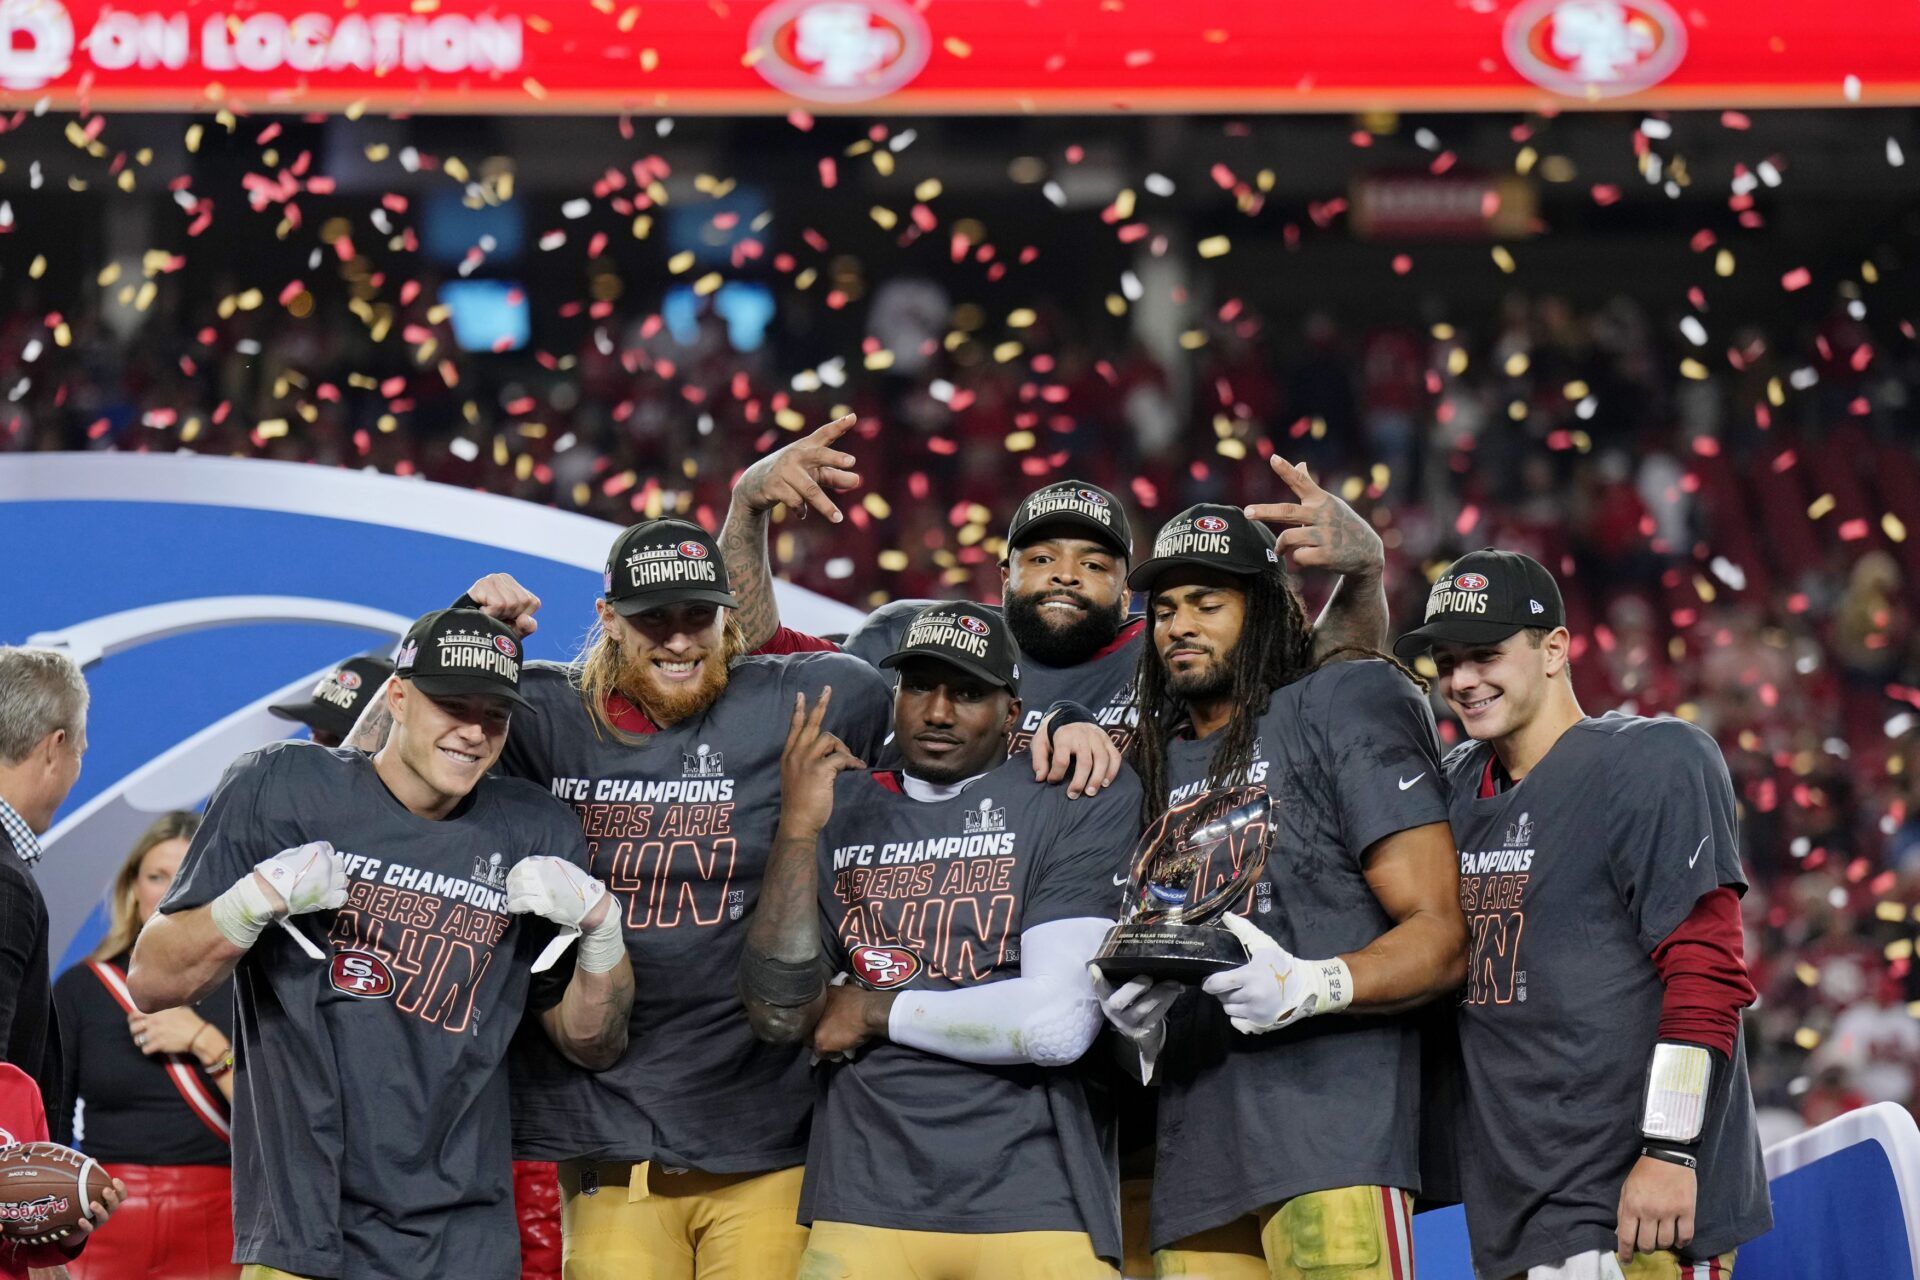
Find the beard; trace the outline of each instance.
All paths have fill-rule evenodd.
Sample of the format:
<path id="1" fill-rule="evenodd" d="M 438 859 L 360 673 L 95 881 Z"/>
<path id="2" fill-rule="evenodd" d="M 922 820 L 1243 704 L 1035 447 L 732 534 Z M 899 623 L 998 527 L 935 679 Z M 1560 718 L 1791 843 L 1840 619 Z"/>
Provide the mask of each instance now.
<path id="1" fill-rule="evenodd" d="M 1187 702 L 1201 702 L 1214 701 L 1230 696 L 1234 682 L 1234 652 L 1229 652 L 1225 657 L 1212 660 L 1202 669 L 1178 673 L 1167 670 L 1168 689 L 1173 696 Z"/>
<path id="2" fill-rule="evenodd" d="M 652 663 L 621 648 L 616 686 L 619 693 L 656 725 L 664 728 L 702 713 L 718 699 L 728 682 L 728 667 L 720 651 L 711 651 L 702 659 L 697 677 L 692 681 L 662 690 L 653 675 Z"/>
<path id="3" fill-rule="evenodd" d="M 1055 590 L 1018 595 L 1008 594 L 1003 604 L 1003 613 L 1023 656 L 1051 667 L 1071 667 L 1084 662 L 1113 642 L 1125 620 L 1125 598 L 1104 610 L 1078 592 Z M 1068 598 L 1084 610 L 1083 615 L 1064 625 L 1057 625 L 1047 619 L 1040 603 L 1044 598 Z"/>

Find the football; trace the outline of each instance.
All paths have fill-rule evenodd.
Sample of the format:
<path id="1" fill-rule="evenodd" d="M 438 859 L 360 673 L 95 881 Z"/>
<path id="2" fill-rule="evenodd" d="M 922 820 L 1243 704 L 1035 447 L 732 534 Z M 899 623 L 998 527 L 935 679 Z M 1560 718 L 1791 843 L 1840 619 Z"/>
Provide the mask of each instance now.
<path id="1" fill-rule="evenodd" d="M 47 1141 L 0 1147 L 0 1239 L 18 1243 L 52 1243 L 69 1235 L 84 1218 L 90 1218 L 90 1207 L 111 1184 L 108 1175 L 98 1162 L 77 1151 Z"/>

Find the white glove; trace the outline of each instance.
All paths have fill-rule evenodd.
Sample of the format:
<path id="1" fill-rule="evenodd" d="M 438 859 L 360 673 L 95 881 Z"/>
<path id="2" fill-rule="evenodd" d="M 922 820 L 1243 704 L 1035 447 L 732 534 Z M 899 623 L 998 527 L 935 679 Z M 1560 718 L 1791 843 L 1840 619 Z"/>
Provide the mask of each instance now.
<path id="1" fill-rule="evenodd" d="M 1307 962 L 1296 958 L 1244 916 L 1229 914 L 1221 922 L 1247 947 L 1251 960 L 1244 966 L 1208 977 L 1201 988 L 1219 999 L 1234 1028 L 1246 1034 L 1264 1034 L 1316 1015 L 1341 1011 L 1351 1003 L 1353 983 L 1348 965 L 1338 958 Z"/>
<path id="2" fill-rule="evenodd" d="M 210 904 L 210 917 L 223 936 L 239 948 L 250 948 L 269 924 L 286 916 L 340 908 L 346 903 L 348 889 L 345 861 L 327 841 L 314 841 L 279 853 L 259 863 Z M 280 896 L 277 905 L 261 885 L 263 881 Z"/>
<path id="3" fill-rule="evenodd" d="M 1144 977 L 1135 978 L 1115 988 L 1096 966 L 1089 965 L 1093 986 L 1103 1014 L 1111 1025 L 1134 1045 L 1139 1054 L 1141 1083 L 1150 1083 L 1159 1051 L 1165 1045 L 1167 1012 L 1185 988 L 1180 982 L 1156 981 Z"/>
<path id="4" fill-rule="evenodd" d="M 615 968 L 627 952 L 615 904 L 610 904 L 599 924 L 583 933 L 581 923 L 608 894 L 605 884 L 574 863 L 554 856 L 535 856 L 520 860 L 510 869 L 506 883 L 508 912 L 530 913 L 554 922 L 565 931 L 533 965 L 536 972 L 549 967 L 573 937 L 582 937 L 576 966 L 587 973 L 603 973 Z"/>

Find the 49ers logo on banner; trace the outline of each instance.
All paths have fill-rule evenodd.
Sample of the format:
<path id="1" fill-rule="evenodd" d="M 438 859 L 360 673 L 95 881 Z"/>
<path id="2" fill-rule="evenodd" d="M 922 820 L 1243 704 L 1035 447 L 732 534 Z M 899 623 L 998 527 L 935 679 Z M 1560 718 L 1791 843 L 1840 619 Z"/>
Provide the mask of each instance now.
<path id="1" fill-rule="evenodd" d="M 895 0 L 783 0 L 768 7 L 756 20 L 749 36 L 749 55 L 756 70 L 775 87 L 795 96 L 825 103 L 857 102 L 882 97 L 907 85 L 927 64 L 931 42 L 926 20 L 912 8 Z"/>
<path id="2" fill-rule="evenodd" d="M 849 961 L 855 977 L 864 985 L 875 990 L 889 990 L 905 985 L 921 970 L 920 958 L 913 951 L 897 946 L 861 945 L 852 948 L 849 954 Z"/>
<path id="3" fill-rule="evenodd" d="M 1686 52 L 1687 37 L 1683 20 L 1664 0 L 1528 0 L 1510 14 L 1503 33 L 1506 52 L 1515 69 L 1532 82 L 1560 94 L 1578 98 L 1622 96 L 1648 89 L 1666 79 L 1679 65 Z"/>
<path id="4" fill-rule="evenodd" d="M 383 998 L 393 993 L 394 983 L 392 973 L 385 961 L 371 952 L 359 950 L 346 950 L 334 953 L 330 966 L 330 980 L 335 989 L 356 997 L 371 999 Z"/>

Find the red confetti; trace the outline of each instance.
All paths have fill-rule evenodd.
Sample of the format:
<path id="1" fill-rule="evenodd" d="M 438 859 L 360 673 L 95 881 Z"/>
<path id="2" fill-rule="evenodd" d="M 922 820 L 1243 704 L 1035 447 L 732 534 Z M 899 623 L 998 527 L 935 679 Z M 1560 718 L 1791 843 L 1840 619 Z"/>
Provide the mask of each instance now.
<path id="1" fill-rule="evenodd" d="M 1811 273 L 1806 267 L 1799 267 L 1784 274 L 1781 281 L 1783 289 L 1789 292 L 1797 291 L 1807 286 L 1811 281 Z"/>

